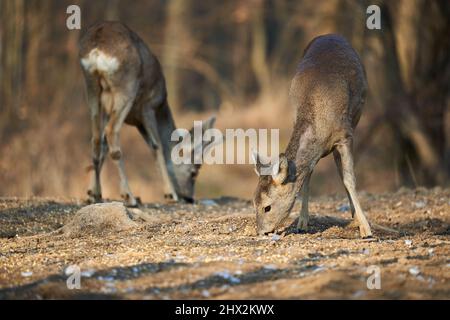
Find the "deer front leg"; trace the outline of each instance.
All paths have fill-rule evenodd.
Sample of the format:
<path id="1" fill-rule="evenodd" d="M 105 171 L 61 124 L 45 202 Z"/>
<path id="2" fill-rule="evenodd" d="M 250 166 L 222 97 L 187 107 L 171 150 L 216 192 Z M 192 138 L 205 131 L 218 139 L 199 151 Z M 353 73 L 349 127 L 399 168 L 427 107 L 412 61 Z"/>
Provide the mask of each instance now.
<path id="1" fill-rule="evenodd" d="M 120 131 L 124 121 L 130 110 L 133 104 L 134 99 L 134 95 L 127 95 L 119 92 L 114 94 L 113 99 L 113 107 L 111 115 L 105 130 L 109 148 L 109 153 L 118 170 L 120 181 L 120 189 L 121 195 L 127 205 L 133 207 L 137 205 L 137 202 L 130 189 L 127 178 L 125 173 L 123 157 L 120 146 Z"/>
<path id="2" fill-rule="evenodd" d="M 334 159 L 337 167 L 338 173 L 342 181 L 343 181 L 343 176 L 342 163 L 340 155 L 338 151 L 334 149 L 333 153 Z M 355 209 L 351 198 L 349 193 L 346 188 L 346 191 L 345 189 L 348 198 L 351 210 L 352 218 L 354 218 L 355 213 Z"/>
<path id="3" fill-rule="evenodd" d="M 308 231 L 309 213 L 308 207 L 309 199 L 309 185 L 310 181 L 311 173 L 306 176 L 304 183 L 302 187 L 302 206 L 300 215 L 298 220 L 297 229 L 300 231 Z"/>
<path id="4" fill-rule="evenodd" d="M 360 234 L 362 238 L 367 238 L 372 236 L 371 229 L 366 217 L 364 214 L 358 199 L 357 197 L 354 170 L 353 157 L 351 149 L 352 149 L 352 141 L 347 139 L 343 144 L 339 144 L 336 149 L 339 154 L 342 161 L 342 170 L 343 182 L 347 191 L 349 194 L 355 210 L 355 217 L 359 224 Z"/>
<path id="5" fill-rule="evenodd" d="M 165 158 L 164 151 L 164 143 L 168 144 L 170 141 L 162 142 L 157 129 L 157 123 L 155 115 L 153 110 L 147 110 L 143 115 L 143 122 L 145 134 L 142 134 L 148 145 L 151 147 L 156 144 L 157 148 L 154 148 L 156 152 L 156 156 L 158 164 L 164 183 L 164 190 L 165 196 L 169 195 L 173 200 L 178 201 L 178 196 L 176 192 L 176 189 L 170 177 L 171 174 L 173 174 L 170 170 L 169 166 L 171 163 Z"/>

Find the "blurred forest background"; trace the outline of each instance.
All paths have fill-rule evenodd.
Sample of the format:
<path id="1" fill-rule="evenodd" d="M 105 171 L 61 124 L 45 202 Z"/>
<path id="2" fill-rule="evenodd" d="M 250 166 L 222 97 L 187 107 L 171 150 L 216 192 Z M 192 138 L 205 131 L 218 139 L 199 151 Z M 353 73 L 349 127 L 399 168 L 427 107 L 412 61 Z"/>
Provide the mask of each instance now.
<path id="1" fill-rule="evenodd" d="M 198 120 L 217 113 L 217 128 L 280 128 L 281 147 L 283 151 L 291 133 L 294 111 L 289 105 L 287 98 L 290 81 L 309 41 L 320 34 L 339 33 L 346 37 L 361 56 L 368 76 L 369 94 L 366 107 L 356 132 L 355 150 L 358 189 L 372 192 L 389 192 L 402 187 L 448 185 L 450 172 L 450 1 L 402 0 L 395 1 L 361 0 L 229 0 L 225 1 L 169 0 L 130 1 L 120 0 L 0 0 L 0 195 L 85 197 L 89 178 L 86 168 L 90 163 L 90 124 L 78 54 L 77 43 L 81 32 L 98 20 L 119 20 L 125 23 L 143 38 L 162 63 L 167 82 L 170 104 L 178 127 L 190 128 Z M 161 179 L 151 153 L 135 128 L 125 126 L 121 137 L 127 172 L 133 193 L 145 201 L 162 200 Z M 197 198 L 227 195 L 250 198 L 256 185 L 256 177 L 250 165 L 217 165 L 202 167 L 197 184 Z M 312 194 L 334 193 L 345 194 L 331 156 L 320 162 L 312 179 Z M 117 172 L 108 160 L 102 174 L 104 197 L 118 198 Z M 77 3 L 82 9 L 82 30 L 69 31 L 66 27 L 66 7 Z M 380 5 L 382 12 L 382 30 L 367 30 L 366 25 L 366 8 L 372 4 Z"/>

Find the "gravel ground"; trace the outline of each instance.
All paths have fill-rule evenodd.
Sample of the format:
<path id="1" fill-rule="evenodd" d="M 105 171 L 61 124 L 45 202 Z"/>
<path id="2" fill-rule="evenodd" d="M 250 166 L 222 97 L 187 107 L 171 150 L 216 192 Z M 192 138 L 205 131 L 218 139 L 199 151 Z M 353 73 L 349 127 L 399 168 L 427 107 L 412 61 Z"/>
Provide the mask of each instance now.
<path id="1" fill-rule="evenodd" d="M 376 241 L 369 242 L 359 239 L 357 227 L 351 221 L 346 199 L 340 196 L 313 198 L 310 203 L 311 227 L 308 233 L 296 233 L 294 216 L 282 234 L 257 236 L 255 232 L 255 219 L 250 201 L 228 198 L 199 201 L 195 204 L 144 204 L 137 210 L 131 210 L 137 227 L 121 231 L 100 230 L 75 237 L 68 237 L 55 230 L 72 220 L 75 214 L 85 203 L 74 199 L 18 198 L 0 198 L 0 299 L 93 299 L 322 299 L 333 298 L 356 299 L 450 299 L 450 189 L 435 188 L 431 190 L 420 189 L 414 190 L 402 189 L 395 193 L 376 195 L 361 193 L 361 201 L 371 222 L 397 230 L 398 234 L 374 227 Z M 81 271 L 80 289 L 68 290 L 67 281 L 71 265 L 76 265 Z M 371 270 L 380 270 L 380 289 L 368 290 L 367 281 Z M 293 213 L 300 212 L 298 203 Z"/>

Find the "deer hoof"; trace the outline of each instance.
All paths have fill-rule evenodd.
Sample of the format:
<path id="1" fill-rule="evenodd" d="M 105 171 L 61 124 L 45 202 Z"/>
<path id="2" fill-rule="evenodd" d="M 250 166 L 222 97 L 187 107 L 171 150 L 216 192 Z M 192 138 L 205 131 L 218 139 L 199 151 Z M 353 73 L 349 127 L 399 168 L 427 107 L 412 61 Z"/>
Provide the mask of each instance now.
<path id="1" fill-rule="evenodd" d="M 164 195 L 164 199 L 168 201 L 169 202 L 177 202 L 181 200 L 181 199 L 177 194 L 169 193 Z"/>
<path id="2" fill-rule="evenodd" d="M 102 195 L 100 194 L 95 194 L 92 190 L 88 190 L 87 192 L 88 196 L 87 202 L 90 204 L 99 203 L 103 202 L 102 201 Z"/>
<path id="3" fill-rule="evenodd" d="M 304 217 L 300 216 L 298 220 L 297 226 L 297 230 L 300 231 L 306 232 L 308 231 L 308 227 L 309 217 Z"/>
<path id="4" fill-rule="evenodd" d="M 370 227 L 366 227 L 362 225 L 359 226 L 360 234 L 361 238 L 364 239 L 373 239 L 373 236 Z"/>
<path id="5" fill-rule="evenodd" d="M 123 194 L 122 196 L 123 200 L 124 198 L 125 206 L 130 207 L 137 207 L 138 205 L 138 203 L 136 199 L 130 194 Z"/>

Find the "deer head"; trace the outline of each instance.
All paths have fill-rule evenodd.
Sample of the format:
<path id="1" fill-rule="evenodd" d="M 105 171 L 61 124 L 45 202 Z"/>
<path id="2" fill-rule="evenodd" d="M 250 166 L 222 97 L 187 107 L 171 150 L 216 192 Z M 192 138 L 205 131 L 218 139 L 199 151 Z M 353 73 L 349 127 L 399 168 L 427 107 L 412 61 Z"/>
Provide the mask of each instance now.
<path id="1" fill-rule="evenodd" d="M 176 192 L 179 198 L 193 204 L 193 199 L 195 184 L 201 165 L 201 161 L 195 161 L 195 156 L 203 156 L 203 152 L 196 152 L 197 149 L 203 150 L 214 141 L 201 141 L 197 142 L 194 140 L 193 127 L 189 132 L 191 137 L 190 150 L 182 150 L 188 152 L 191 156 L 189 163 L 173 164 L 173 173 L 175 180 L 175 184 Z M 216 118 L 212 117 L 202 122 L 202 132 L 209 129 L 213 128 Z"/>
<path id="2" fill-rule="evenodd" d="M 278 161 L 271 163 L 254 152 L 253 157 L 255 165 L 255 170 L 259 177 L 259 179 L 253 202 L 256 213 L 257 233 L 261 235 L 276 231 L 283 223 L 289 215 L 295 201 L 296 195 L 296 168 L 294 162 L 288 160 L 284 154 L 280 154 Z"/>

